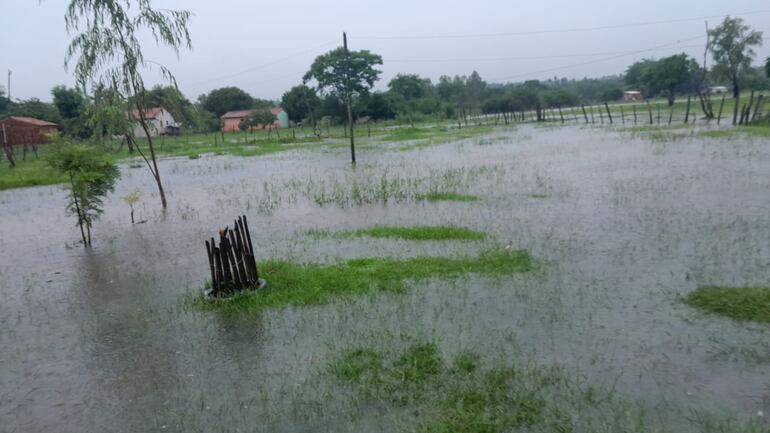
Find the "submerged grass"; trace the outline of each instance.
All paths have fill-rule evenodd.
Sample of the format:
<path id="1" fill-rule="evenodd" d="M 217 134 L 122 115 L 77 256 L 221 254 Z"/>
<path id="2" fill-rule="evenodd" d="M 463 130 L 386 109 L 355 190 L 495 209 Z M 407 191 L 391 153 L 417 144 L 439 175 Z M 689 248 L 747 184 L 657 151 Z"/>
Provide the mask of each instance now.
<path id="1" fill-rule="evenodd" d="M 399 424 L 403 431 L 429 433 L 566 432 L 576 433 L 678 431 L 673 428 L 656 429 L 646 417 L 644 409 L 620 398 L 612 391 L 569 378 L 563 369 L 556 367 L 509 365 L 486 366 L 478 353 L 463 351 L 452 359 L 443 356 L 435 343 L 428 341 L 414 341 L 402 350 L 388 351 L 369 346 L 350 348 L 330 362 L 325 371 L 341 385 L 349 386 L 359 396 L 354 400 L 368 409 L 366 413 L 371 414 L 372 405 L 379 405 L 385 411 L 398 414 Z M 761 424 L 741 425 L 730 420 L 714 423 L 710 420 L 701 421 L 695 417 L 690 421 L 698 431 L 718 432 L 763 432 Z"/>
<path id="2" fill-rule="evenodd" d="M 266 288 L 255 292 L 246 292 L 227 299 L 210 299 L 200 294 L 189 301 L 193 306 L 213 310 L 236 311 L 258 311 L 267 307 L 278 307 L 288 305 L 307 305 L 324 303 L 335 297 L 367 294 L 377 292 L 405 292 L 405 281 L 432 278 L 455 278 L 465 274 L 501 275 L 529 271 L 532 267 L 530 255 L 526 251 L 508 250 L 493 250 L 476 257 L 419 257 L 398 259 L 394 258 L 367 258 L 344 261 L 329 265 L 317 264 L 302 264 L 285 261 L 269 261 L 261 264 L 260 271 L 269 284 Z"/>
<path id="3" fill-rule="evenodd" d="M 685 298 L 685 302 L 689 305 L 709 312 L 723 315 L 741 321 L 752 321 L 770 323 L 770 287 L 726 287 L 706 286 L 697 288 Z"/>
<path id="4" fill-rule="evenodd" d="M 468 241 L 477 240 L 483 240 L 487 238 L 487 234 L 477 231 L 462 227 L 442 225 L 443 226 L 413 226 L 409 227 L 389 226 L 377 226 L 369 228 L 350 231 L 331 232 L 322 230 L 311 230 L 307 233 L 314 237 L 334 237 L 338 238 L 361 237 L 386 238 L 398 238 L 408 240 L 426 241 L 431 240 L 464 240 Z"/>
<path id="5" fill-rule="evenodd" d="M 454 192 L 431 192 L 426 194 L 420 195 L 418 197 L 419 200 L 432 202 L 445 201 L 470 202 L 479 200 L 476 195 L 461 194 Z"/>
<path id="6" fill-rule="evenodd" d="M 717 139 L 750 136 L 764 138 L 770 138 L 770 124 L 766 125 L 736 126 L 727 128 L 704 131 L 699 132 L 698 136 L 709 138 L 713 138 Z"/>

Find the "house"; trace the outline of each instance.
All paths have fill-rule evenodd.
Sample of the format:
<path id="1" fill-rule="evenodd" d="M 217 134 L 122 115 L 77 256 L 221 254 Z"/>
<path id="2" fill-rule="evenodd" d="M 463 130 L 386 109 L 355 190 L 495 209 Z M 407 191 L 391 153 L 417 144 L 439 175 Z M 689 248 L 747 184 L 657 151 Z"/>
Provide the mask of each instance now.
<path id="1" fill-rule="evenodd" d="M 708 93 L 712 95 L 719 95 L 726 94 L 728 91 L 727 87 L 723 86 L 714 86 L 708 88 Z"/>
<path id="2" fill-rule="evenodd" d="M 144 119 L 146 120 L 150 136 L 155 137 L 162 135 L 178 135 L 179 127 L 174 118 L 169 111 L 162 107 L 154 107 L 144 110 Z M 134 137 L 139 138 L 146 138 L 146 134 L 142 126 L 139 121 L 140 118 L 138 109 L 127 113 L 130 120 L 136 121 L 132 128 Z"/>
<path id="3" fill-rule="evenodd" d="M 257 111 L 255 108 L 251 110 L 244 110 L 230 111 L 221 116 L 222 124 L 222 132 L 235 132 L 240 131 L 239 125 L 241 121 L 247 118 Z M 276 119 L 271 128 L 285 128 L 289 127 L 289 119 L 288 114 L 280 107 L 270 108 L 271 113 L 275 115 Z M 266 125 L 262 125 L 252 129 L 264 129 Z"/>
<path id="4" fill-rule="evenodd" d="M 12 116 L 8 118 L 0 121 L 0 144 L 19 145 L 32 145 L 48 143 L 52 134 L 56 133 L 59 126 L 55 123 L 30 117 Z"/>
<path id="5" fill-rule="evenodd" d="M 644 100 L 640 91 L 625 91 L 623 95 L 623 100 L 626 101 L 639 101 Z"/>

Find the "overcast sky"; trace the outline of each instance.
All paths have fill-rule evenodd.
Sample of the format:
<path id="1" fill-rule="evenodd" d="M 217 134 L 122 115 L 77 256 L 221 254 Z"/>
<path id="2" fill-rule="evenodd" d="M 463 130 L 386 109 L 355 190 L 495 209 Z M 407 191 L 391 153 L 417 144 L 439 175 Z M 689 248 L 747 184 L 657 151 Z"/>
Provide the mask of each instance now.
<path id="1" fill-rule="evenodd" d="M 351 1 L 288 0 L 267 2 L 251 0 L 155 0 L 156 8 L 189 9 L 194 15 L 190 25 L 194 50 L 182 52 L 178 60 L 170 50 L 157 49 L 148 40 L 145 57 L 163 63 L 174 71 L 181 89 L 191 100 L 211 89 L 230 85 L 241 87 L 256 97 L 275 99 L 300 80 L 315 56 L 341 44 L 342 30 L 348 33 L 350 49 L 368 49 L 383 56 L 382 78 L 376 88 L 384 89 L 387 81 L 399 72 L 417 73 L 435 80 L 441 75 L 468 74 L 475 69 L 490 83 L 531 79 L 595 77 L 620 73 L 634 60 L 686 52 L 702 60 L 705 38 L 704 17 L 709 17 L 709 24 L 715 26 L 725 14 L 741 16 L 753 28 L 770 37 L 770 4 L 765 0 L 649 0 L 645 1 L 571 0 L 528 1 L 500 0 L 417 0 Z M 6 69 L 12 69 L 12 98 L 50 100 L 50 89 L 57 84 L 73 85 L 74 81 L 62 63 L 69 38 L 62 18 L 69 0 L 0 0 L 0 83 L 5 86 Z M 770 56 L 770 38 L 758 52 L 758 59 Z"/>

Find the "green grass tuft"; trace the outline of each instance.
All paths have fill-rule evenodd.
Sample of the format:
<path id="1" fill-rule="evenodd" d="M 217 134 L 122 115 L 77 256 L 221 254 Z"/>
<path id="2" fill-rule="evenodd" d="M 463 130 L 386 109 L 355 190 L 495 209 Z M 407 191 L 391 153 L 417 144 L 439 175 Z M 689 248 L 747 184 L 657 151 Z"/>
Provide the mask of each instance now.
<path id="1" fill-rule="evenodd" d="M 479 240 L 483 240 L 487 238 L 487 234 L 477 231 L 461 227 L 453 226 L 417 226 L 407 227 L 385 226 L 376 226 L 371 228 L 348 231 L 332 232 L 325 230 L 312 230 L 308 231 L 309 235 L 316 238 L 333 236 L 338 238 L 359 237 L 388 238 L 396 238 L 419 241 L 462 240 L 470 241 Z"/>
<path id="2" fill-rule="evenodd" d="M 476 257 L 419 257 L 399 259 L 395 258 L 367 258 L 350 260 L 329 265 L 315 264 L 302 264 L 284 261 L 266 261 L 259 266 L 262 277 L 268 281 L 267 288 L 254 292 L 245 292 L 228 299 L 216 300 L 199 295 L 190 300 L 191 305 L 205 309 L 231 311 L 258 311 L 267 307 L 278 307 L 288 305 L 304 305 L 321 304 L 335 297 L 367 294 L 378 292 L 402 292 L 406 290 L 405 281 L 432 278 L 455 278 L 465 274 L 501 275 L 529 271 L 532 267 L 530 255 L 526 251 L 508 250 L 493 250 Z"/>
<path id="3" fill-rule="evenodd" d="M 741 321 L 752 321 L 770 323 L 770 287 L 722 287 L 708 286 L 698 288 L 687 296 L 684 301 L 689 305 L 709 312 L 723 315 Z"/>
<path id="4" fill-rule="evenodd" d="M 467 195 L 451 192 L 431 192 L 418 197 L 418 200 L 422 200 L 431 202 L 446 201 L 471 202 L 477 201 L 478 197 L 471 195 Z"/>
<path id="5" fill-rule="evenodd" d="M 393 374 L 402 382 L 418 382 L 423 381 L 428 378 L 439 374 L 443 368 L 443 362 L 439 355 L 437 346 L 433 343 L 425 343 L 411 346 L 396 360 L 393 366 Z"/>

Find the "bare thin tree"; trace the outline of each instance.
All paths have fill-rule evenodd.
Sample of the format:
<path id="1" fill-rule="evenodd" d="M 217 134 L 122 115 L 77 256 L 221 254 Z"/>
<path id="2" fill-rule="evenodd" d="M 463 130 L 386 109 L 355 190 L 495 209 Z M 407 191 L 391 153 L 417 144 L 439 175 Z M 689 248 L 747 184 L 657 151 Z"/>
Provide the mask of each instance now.
<path id="1" fill-rule="evenodd" d="M 161 64 L 144 58 L 138 35 L 144 32 L 151 34 L 157 45 L 171 48 L 178 57 L 181 48 L 191 49 L 191 41 L 187 25 L 191 15 L 190 11 L 159 10 L 153 9 L 150 0 L 71 0 L 65 16 L 67 31 L 75 35 L 66 50 L 65 63 L 67 67 L 75 58 L 74 74 L 80 86 L 85 89 L 90 85 L 102 85 L 118 92 L 133 109 L 135 120 L 141 127 L 147 139 L 149 158 L 137 144 L 137 150 L 145 161 L 157 185 L 163 209 L 168 207 L 157 162 L 152 136 L 146 115 L 147 105 L 146 90 L 142 74 L 153 69 L 159 70 L 163 78 L 176 86 L 176 81 L 171 71 Z M 130 139 L 134 139 L 133 132 L 129 130 Z"/>

